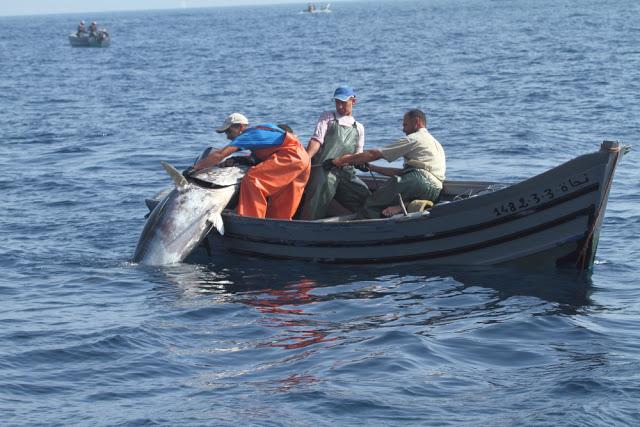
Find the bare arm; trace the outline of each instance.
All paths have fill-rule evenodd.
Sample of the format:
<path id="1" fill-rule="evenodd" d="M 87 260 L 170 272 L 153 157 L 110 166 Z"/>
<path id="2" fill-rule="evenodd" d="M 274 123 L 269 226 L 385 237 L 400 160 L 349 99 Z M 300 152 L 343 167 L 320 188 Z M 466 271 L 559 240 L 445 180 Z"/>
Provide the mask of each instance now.
<path id="1" fill-rule="evenodd" d="M 366 150 L 360 153 L 343 155 L 332 162 L 337 166 L 340 167 L 350 164 L 365 164 L 379 159 L 383 157 L 381 151 L 376 149 L 369 150 Z M 369 169 L 374 172 L 389 176 L 396 176 L 402 169 L 398 168 L 386 167 L 369 164 Z"/>
<path id="2" fill-rule="evenodd" d="M 319 150 L 321 146 L 321 145 L 320 141 L 319 141 L 314 138 L 311 138 L 307 146 L 306 150 L 310 158 L 312 158 Z"/>
<path id="3" fill-rule="evenodd" d="M 333 160 L 334 165 L 340 167 L 351 164 L 362 164 L 374 161 L 379 159 L 383 157 L 381 151 L 376 149 L 372 149 L 370 150 L 366 150 L 360 153 L 354 154 L 346 154 L 337 158 Z"/>
<path id="4" fill-rule="evenodd" d="M 373 172 L 379 173 L 383 175 L 390 176 L 392 176 L 399 175 L 397 174 L 403 170 L 400 168 L 385 167 L 379 166 L 373 164 L 369 164 L 369 169 Z"/>
<path id="5" fill-rule="evenodd" d="M 229 145 L 219 150 L 212 151 L 206 158 L 202 159 L 195 164 L 194 167 L 195 170 L 203 169 L 217 165 L 225 158 L 235 152 L 239 150 L 239 148 L 234 146 Z"/>

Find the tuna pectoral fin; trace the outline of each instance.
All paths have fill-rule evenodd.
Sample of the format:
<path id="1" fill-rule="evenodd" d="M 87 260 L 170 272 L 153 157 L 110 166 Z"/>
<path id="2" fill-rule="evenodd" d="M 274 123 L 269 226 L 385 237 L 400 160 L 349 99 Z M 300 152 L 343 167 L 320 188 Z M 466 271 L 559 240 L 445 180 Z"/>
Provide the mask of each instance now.
<path id="1" fill-rule="evenodd" d="M 215 229 L 221 234 L 219 235 L 224 235 L 224 225 L 222 217 L 220 213 L 216 212 L 211 214 L 208 218 L 208 222 L 210 222 Z"/>
<path id="2" fill-rule="evenodd" d="M 187 186 L 188 182 L 184 176 L 177 169 L 167 162 L 163 161 L 159 161 L 173 180 L 176 186 L 180 190 Z"/>

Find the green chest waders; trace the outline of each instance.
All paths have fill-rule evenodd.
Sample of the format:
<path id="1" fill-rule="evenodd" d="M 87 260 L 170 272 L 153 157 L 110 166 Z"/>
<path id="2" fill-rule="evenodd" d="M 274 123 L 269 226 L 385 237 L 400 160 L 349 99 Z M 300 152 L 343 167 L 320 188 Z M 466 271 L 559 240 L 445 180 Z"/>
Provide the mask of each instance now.
<path id="1" fill-rule="evenodd" d="M 341 168 L 334 168 L 328 171 L 323 169 L 322 164 L 325 160 L 340 157 L 341 155 L 355 153 L 358 139 L 358 132 L 355 121 L 353 126 L 341 126 L 334 114 L 334 119 L 329 126 L 320 149 L 312 159 L 311 175 L 306 187 L 300 219 L 311 220 L 325 217 L 330 203 L 334 198 L 344 207 L 356 212 L 363 204 L 370 192 L 367 187 L 356 175 L 355 167 L 349 166 Z"/>

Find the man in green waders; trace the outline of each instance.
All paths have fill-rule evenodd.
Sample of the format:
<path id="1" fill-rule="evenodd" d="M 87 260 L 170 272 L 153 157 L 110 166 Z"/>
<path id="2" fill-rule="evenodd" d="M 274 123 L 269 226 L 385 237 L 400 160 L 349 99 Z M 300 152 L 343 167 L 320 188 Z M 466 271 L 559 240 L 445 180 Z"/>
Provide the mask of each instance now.
<path id="1" fill-rule="evenodd" d="M 355 120 L 352 114 L 353 105 L 357 102 L 355 92 L 351 87 L 344 86 L 336 88 L 334 95 L 336 111 L 325 111 L 319 118 L 314 133 L 309 142 L 307 150 L 312 162 L 311 175 L 306 187 L 299 218 L 305 220 L 323 219 L 327 214 L 329 205 L 334 198 L 344 207 L 354 212 L 361 208 L 365 200 L 370 194 L 368 187 L 357 177 L 355 168 L 350 165 L 338 168 L 331 164 L 329 160 L 345 155 L 363 152 L 364 142 L 364 126 Z"/>

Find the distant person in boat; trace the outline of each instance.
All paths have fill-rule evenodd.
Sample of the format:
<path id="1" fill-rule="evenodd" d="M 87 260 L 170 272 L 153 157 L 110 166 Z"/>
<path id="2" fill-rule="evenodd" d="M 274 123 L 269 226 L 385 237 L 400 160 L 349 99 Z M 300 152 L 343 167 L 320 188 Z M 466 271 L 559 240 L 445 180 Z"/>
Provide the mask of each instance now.
<path id="1" fill-rule="evenodd" d="M 81 37 L 85 35 L 86 33 L 85 23 L 82 19 L 79 24 L 77 28 L 76 36 L 79 37 Z"/>
<path id="2" fill-rule="evenodd" d="M 98 31 L 97 27 L 97 24 L 94 20 L 90 25 L 89 32 L 89 36 L 95 38 L 97 38 Z"/>
<path id="3" fill-rule="evenodd" d="M 339 157 L 345 154 L 361 153 L 363 149 L 365 138 L 364 126 L 352 116 L 353 107 L 356 103 L 356 95 L 353 88 L 347 86 L 337 87 L 334 93 L 335 111 L 326 111 L 322 113 L 307 147 L 307 152 L 312 160 L 312 169 L 309 182 L 306 188 L 301 210 L 299 215 L 300 219 L 309 220 L 324 218 L 327 214 L 330 204 L 334 198 L 344 207 L 352 211 L 359 209 L 370 194 L 369 190 L 365 183 L 357 177 L 355 168 L 349 165 L 339 168 L 327 163 L 326 160 Z"/>
<path id="4" fill-rule="evenodd" d="M 392 177 L 368 198 L 359 212 L 364 218 L 375 218 L 392 216 L 403 211 L 397 195 L 401 195 L 404 204 L 418 199 L 436 202 L 442 189 L 445 176 L 445 153 L 439 142 L 428 132 L 426 116 L 421 110 L 413 109 L 405 113 L 403 120 L 403 130 L 406 136 L 380 149 L 367 150 L 357 154 L 347 154 L 332 160 L 333 164 L 339 167 L 346 165 L 365 165 L 372 171 Z M 404 156 L 404 165 L 403 169 L 369 165 L 370 162 L 383 158 L 389 162 L 393 161 Z"/>
<path id="5" fill-rule="evenodd" d="M 101 42 L 109 37 L 107 30 L 103 28 L 103 29 L 98 30 L 97 40 L 100 42 Z"/>
<path id="6" fill-rule="evenodd" d="M 310 159 L 297 137 L 288 126 L 267 124 L 250 127 L 248 119 L 240 113 L 233 113 L 227 117 L 222 125 L 215 130 L 219 133 L 226 133 L 226 138 L 232 142 L 222 149 L 214 151 L 194 165 L 194 170 L 205 168 L 220 164 L 221 161 L 238 150 L 249 150 L 257 163 L 249 169 L 240 184 L 239 199 L 236 210 L 239 215 L 261 218 L 291 219 L 297 210 L 310 173 Z M 221 166 L 230 166 L 237 162 L 233 158 L 228 160 Z"/>

